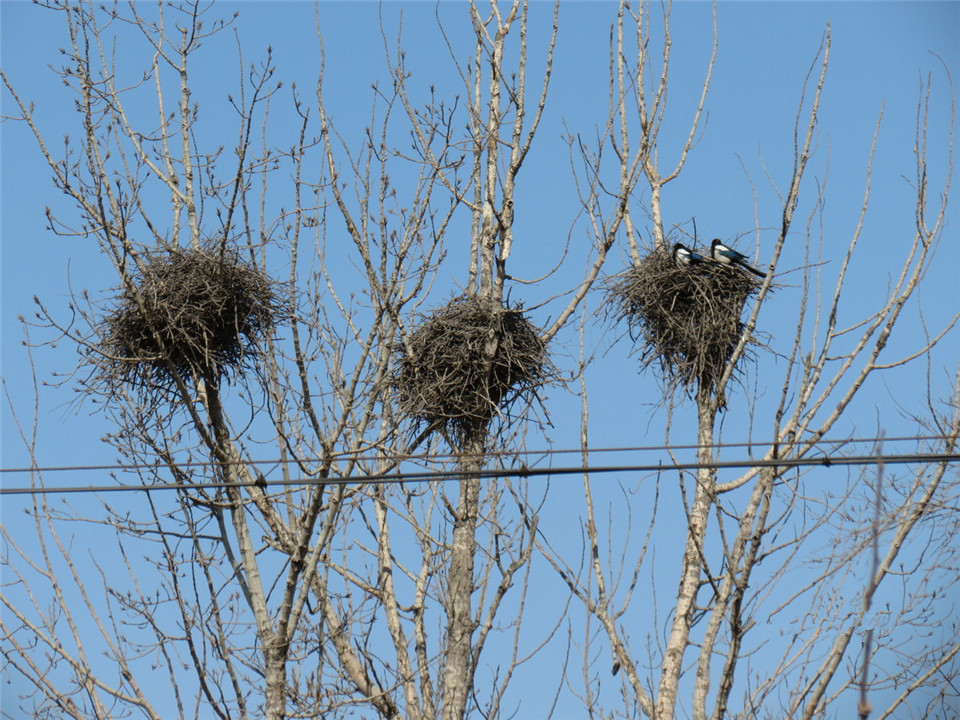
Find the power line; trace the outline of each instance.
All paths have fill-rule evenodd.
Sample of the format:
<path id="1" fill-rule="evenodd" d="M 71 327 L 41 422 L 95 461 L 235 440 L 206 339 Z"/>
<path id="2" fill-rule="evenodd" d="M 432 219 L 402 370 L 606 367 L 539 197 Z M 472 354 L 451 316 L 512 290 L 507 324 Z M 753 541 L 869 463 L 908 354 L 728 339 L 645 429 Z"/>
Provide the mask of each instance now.
<path id="1" fill-rule="evenodd" d="M 222 467 L 226 465 L 281 465 L 318 463 L 325 459 L 318 456 L 293 458 L 244 459 L 226 463 L 214 460 L 193 460 L 171 463 L 160 461 L 146 463 L 46 466 L 0 468 L 0 474 L 103 471 L 126 471 L 146 469 L 157 469 L 173 465 L 180 468 Z M 419 460 L 435 462 L 469 458 L 474 456 L 469 454 L 445 453 L 382 454 L 368 455 L 361 451 L 333 454 L 334 459 L 365 461 L 411 462 Z M 933 441 L 948 439 L 949 435 L 914 435 L 916 436 L 879 437 L 822 438 L 818 440 L 800 443 L 805 446 L 840 446 L 856 444 L 875 444 L 882 439 L 885 443 Z M 702 446 L 696 444 L 659 445 L 586 448 L 587 454 L 605 454 L 635 452 L 658 452 L 692 450 L 699 450 Z M 553 448 L 533 450 L 492 450 L 477 456 L 482 458 L 534 456 L 550 456 L 566 454 L 581 454 L 586 450 L 579 448 Z M 708 446 L 717 450 L 741 448 L 765 448 L 774 446 L 774 441 L 751 441 L 745 442 L 715 443 Z"/>
<path id="2" fill-rule="evenodd" d="M 842 456 L 764 460 L 751 459 L 738 461 L 640 464 L 607 466 L 582 466 L 535 468 L 526 467 L 472 471 L 435 471 L 416 473 L 393 473 L 322 479 L 303 477 L 295 479 L 234 483 L 236 487 L 264 486 L 282 487 L 316 485 L 345 485 L 400 484 L 440 481 L 445 482 L 469 477 L 490 479 L 512 477 L 539 477 L 556 475 L 688 471 L 704 468 L 723 469 L 775 467 L 823 467 L 869 465 L 881 462 L 887 465 L 919 463 L 954 463 L 960 461 L 960 452 L 947 453 L 918 453 Z M 125 486 L 119 485 L 99 486 L 11 488 L 0 488 L 0 495 L 129 492 L 145 492 L 167 490 L 213 489 L 228 487 L 229 483 L 218 481 L 193 483 L 161 483 L 145 486 Z"/>

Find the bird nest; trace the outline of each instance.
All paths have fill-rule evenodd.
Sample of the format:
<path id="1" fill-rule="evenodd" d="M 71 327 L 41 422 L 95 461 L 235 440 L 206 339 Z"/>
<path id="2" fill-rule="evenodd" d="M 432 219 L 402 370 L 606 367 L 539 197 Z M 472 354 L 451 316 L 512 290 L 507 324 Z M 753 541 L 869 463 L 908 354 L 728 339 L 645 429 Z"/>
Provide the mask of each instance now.
<path id="1" fill-rule="evenodd" d="M 103 320 L 97 365 L 99 379 L 113 392 L 132 388 L 155 400 L 163 399 L 177 386 L 177 375 L 188 382 L 194 377 L 214 384 L 252 367 L 261 352 L 262 342 L 272 334 L 279 308 L 272 282 L 262 271 L 242 261 L 236 251 L 216 249 L 177 249 L 146 255 L 130 283 L 121 289 L 115 307 Z"/>
<path id="2" fill-rule="evenodd" d="M 626 321 L 632 339 L 640 344 L 641 366 L 658 366 L 669 386 L 680 386 L 690 390 L 699 387 L 716 389 L 744 329 L 740 318 L 747 299 L 758 291 L 761 283 L 736 267 L 707 262 L 685 267 L 677 266 L 670 251 L 656 249 L 637 264 L 611 279 L 608 285 L 608 296 L 615 319 Z"/>
<path id="3" fill-rule="evenodd" d="M 518 309 L 505 308 L 500 303 L 470 295 L 454 299 L 425 318 L 398 348 L 399 366 L 395 379 L 401 413 L 435 428 L 446 430 L 460 447 L 470 440 L 481 440 L 489 431 L 490 422 L 495 416 L 509 417 L 515 401 L 529 400 L 546 379 L 550 368 L 545 346 L 536 329 Z"/>

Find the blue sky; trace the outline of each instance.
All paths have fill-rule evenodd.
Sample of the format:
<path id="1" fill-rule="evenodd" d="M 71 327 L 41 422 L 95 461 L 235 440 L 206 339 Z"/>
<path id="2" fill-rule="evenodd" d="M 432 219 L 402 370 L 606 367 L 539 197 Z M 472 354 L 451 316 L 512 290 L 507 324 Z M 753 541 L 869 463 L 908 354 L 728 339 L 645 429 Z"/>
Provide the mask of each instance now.
<path id="1" fill-rule="evenodd" d="M 948 99 L 944 74 L 932 52 L 954 70 L 960 62 L 953 38 L 960 21 L 959 3 L 722 3 L 718 15 L 720 46 L 709 99 L 706 128 L 681 177 L 664 190 L 664 217 L 689 232 L 694 217 L 701 236 L 735 237 L 755 227 L 750 181 L 760 190 L 759 226 L 775 228 L 780 213 L 763 170 L 783 186 L 792 162 L 792 131 L 802 80 L 814 58 L 828 21 L 833 26 L 833 56 L 825 90 L 818 148 L 810 175 L 828 181 L 825 242 L 845 245 L 857 217 L 873 127 L 884 109 L 874 169 L 874 197 L 863 243 L 877 263 L 864 262 L 863 273 L 872 280 L 883 272 L 885 253 L 896 247 L 890 217 L 909 223 L 910 192 L 904 175 L 912 171 L 912 149 L 920 80 L 930 71 L 936 83 L 931 118 L 931 142 L 945 138 Z M 536 277 L 553 264 L 569 232 L 575 240 L 584 236 L 573 212 L 556 212 L 576 204 L 564 134 L 567 129 L 588 139 L 602 122 L 606 101 L 606 47 L 610 7 L 604 2 L 570 2 L 561 8 L 561 29 L 548 111 L 520 181 L 515 251 L 510 272 L 519 277 Z M 45 301 L 65 298 L 68 274 L 79 287 L 100 291 L 113 285 L 108 269 L 88 242 L 54 237 L 44 231 L 43 209 L 58 202 L 38 153 L 21 126 L 3 126 L 2 219 L 4 374 L 11 379 L 23 365 L 16 316 L 31 313 L 32 295 L 46 288 Z M 327 88 L 333 119 L 344 134 L 359 130 L 370 116 L 370 83 L 384 78 L 384 51 L 376 3 L 321 3 L 321 25 L 326 28 Z M 62 39 L 58 16 L 23 2 L 3 2 L 2 66 L 37 108 L 41 127 L 54 139 L 71 132 L 67 101 L 46 67 L 58 59 L 57 48 Z M 311 3 L 236 3 L 241 14 L 237 27 L 248 63 L 272 45 L 280 78 L 311 94 L 319 58 Z M 662 158 L 674 159 L 709 56 L 710 5 L 682 1 L 674 6 L 672 86 Z M 457 90 L 447 54 L 435 31 L 433 3 L 384 3 L 383 16 L 391 40 L 402 8 L 408 66 L 413 70 L 412 87 Z M 235 48 L 223 46 L 204 53 L 202 71 L 194 73 L 195 95 L 209 99 L 201 119 L 216 133 L 218 112 L 225 112 L 224 76 L 235 83 Z M 550 4 L 536 2 L 531 34 L 532 63 L 535 67 L 544 36 L 535 16 L 548 17 Z M 523 301 L 538 306 L 555 288 L 546 282 Z M 459 9 L 456 3 L 441 3 L 439 11 L 452 28 Z M 945 242 L 940 263 L 946 268 L 957 261 L 956 248 Z M 934 150 L 932 168 L 943 175 Z M 756 244 L 756 232 L 743 240 Z M 450 267 L 451 278 L 463 270 Z"/>
<path id="2" fill-rule="evenodd" d="M 949 125 L 949 88 L 941 60 L 960 83 L 960 2 L 720 2 L 718 10 L 719 48 L 703 133 L 679 179 L 664 190 L 665 221 L 690 233 L 694 217 L 700 238 L 736 238 L 751 254 L 759 243 L 759 264 L 776 235 L 781 209 L 769 179 L 784 188 L 793 162 L 793 128 L 803 82 L 830 23 L 833 43 L 816 148 L 795 227 L 798 241 L 815 192 L 813 181 L 826 183 L 822 230 L 827 273 L 831 273 L 856 224 L 864 191 L 864 173 L 877 118 L 883 111 L 872 175 L 872 197 L 852 281 L 855 291 L 841 310 L 841 324 L 858 321 L 884 296 L 897 256 L 911 236 L 913 155 L 918 96 L 928 73 L 933 82 L 929 130 L 931 187 L 942 187 L 946 176 L 945 148 Z M 609 2 L 563 2 L 560 13 L 560 30 L 547 112 L 519 181 L 515 249 L 508 272 L 517 277 L 534 279 L 556 264 L 569 234 L 574 250 L 550 281 L 512 290 L 544 325 L 561 307 L 546 301 L 581 277 L 585 229 L 578 215 L 565 133 L 591 138 L 604 121 L 607 102 L 607 38 L 615 7 Z M 103 292 L 115 284 L 109 267 L 89 240 L 55 237 L 45 229 L 44 208 L 49 205 L 69 213 L 25 127 L 8 122 L 0 126 L 0 238 L 2 374 L 17 412 L 32 415 L 32 389 L 18 316 L 33 313 L 32 297 L 37 294 L 52 308 L 64 314 L 70 289 Z M 411 88 L 460 92 L 447 50 L 435 29 L 437 12 L 454 41 L 467 38 L 466 16 L 459 2 L 321 3 L 319 9 L 326 54 L 326 95 L 334 122 L 348 139 L 358 140 L 371 111 L 371 83 L 384 80 L 384 42 L 377 24 L 380 14 L 392 45 L 401 9 Z M 592 444 L 599 447 L 654 445 L 664 440 L 659 386 L 650 373 L 640 374 L 618 329 L 598 318 L 587 335 L 599 358 L 590 374 Z M 54 147 L 63 135 L 77 133 L 68 95 L 49 71 L 65 38 L 59 16 L 24 2 L 0 1 L 0 63 L 23 97 L 34 103 L 40 126 Z M 246 63 L 255 62 L 272 45 L 279 78 L 311 96 L 319 60 L 312 3 L 218 3 L 217 8 L 240 11 L 236 26 Z M 670 103 L 661 149 L 664 166 L 674 158 L 687 129 L 710 53 L 711 4 L 680 1 L 674 5 Z M 114 461 L 113 452 L 97 441 L 109 429 L 87 404 L 77 409 L 70 381 L 42 389 L 40 460 L 47 465 L 86 465 Z M 893 436 L 916 431 L 900 414 L 924 410 L 925 364 L 876 379 L 836 432 L 870 436 L 880 427 Z M 214 139 L 227 111 L 225 88 L 236 84 L 236 45 L 220 41 L 212 44 L 194 75 L 194 95 L 202 101 L 201 132 Z M 960 254 L 953 205 L 938 257 L 921 297 L 926 321 L 935 328 L 955 312 Z M 579 399 L 558 388 L 547 399 L 553 427 L 529 440 L 531 447 L 576 445 Z M 792 337 L 797 295 L 789 274 L 760 317 L 759 330 L 784 347 Z M 747 389 L 761 408 L 775 400 L 783 369 L 771 352 L 748 371 Z M 933 395 L 946 395 L 960 349 L 956 332 L 931 356 Z M 766 426 L 749 427 L 741 391 L 722 428 L 726 443 L 767 439 Z M 37 348 L 34 357 L 41 382 L 74 369 L 73 348 Z M 531 78 L 537 78 L 551 5 L 535 2 L 530 28 Z M 434 295 L 438 305 L 465 278 L 464 248 L 454 248 Z M 25 457 L 5 404 L 2 415 L 2 466 L 23 466 Z M 891 355 L 907 354 L 923 333 L 915 310 L 890 344 Z M 559 337 L 553 351 L 569 367 L 578 349 L 573 331 Z M 3 523 L 16 523 L 23 497 L 3 498 Z M 87 473 L 56 477 L 66 484 L 100 484 Z M 622 247 L 610 261 L 606 272 L 620 271 L 628 256 Z M 673 437 L 687 443 L 696 435 L 678 421 Z M 799 266 L 799 254 L 789 251 L 780 269 Z M 275 115 L 280 135 L 287 119 L 279 101 Z M 559 507 L 578 495 L 559 487 Z M 4 475 L 3 485 L 21 484 L 25 477 Z M 595 310 L 601 298 L 595 293 L 588 302 Z M 4 91 L 3 111 L 12 108 Z"/>

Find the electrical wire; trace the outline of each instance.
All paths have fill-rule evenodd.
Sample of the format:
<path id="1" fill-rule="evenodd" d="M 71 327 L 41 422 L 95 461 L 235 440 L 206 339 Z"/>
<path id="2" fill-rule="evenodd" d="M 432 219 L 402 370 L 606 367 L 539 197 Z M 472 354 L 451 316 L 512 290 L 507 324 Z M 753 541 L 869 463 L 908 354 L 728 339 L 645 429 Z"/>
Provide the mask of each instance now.
<path id="1" fill-rule="evenodd" d="M 222 481 L 199 482 L 159 483 L 151 485 L 127 486 L 121 485 L 0 488 L 0 495 L 130 492 L 145 492 L 165 490 L 216 489 L 226 487 L 231 484 L 238 487 L 263 486 L 281 487 L 319 485 L 343 485 L 402 484 L 440 481 L 444 482 L 469 478 L 543 477 L 557 475 L 661 472 L 668 471 L 690 471 L 705 468 L 715 469 L 779 467 L 820 467 L 870 465 L 878 463 L 893 465 L 920 463 L 955 463 L 960 461 L 960 452 L 944 453 L 918 453 L 827 456 L 763 460 L 719 461 L 708 463 L 671 463 L 533 468 L 526 467 L 469 471 L 462 470 L 376 474 L 322 479 L 307 477 L 282 480 L 267 480 L 244 483 L 226 483 Z"/>
<path id="2" fill-rule="evenodd" d="M 349 459 L 361 462 L 389 461 L 394 462 L 414 462 L 419 460 L 435 462 L 459 460 L 475 457 L 489 458 L 502 457 L 513 458 L 535 456 L 550 456 L 568 454 L 583 454 L 584 448 L 554 448 L 534 450 L 492 450 L 476 456 L 468 454 L 446 453 L 381 454 L 371 455 L 365 451 L 336 453 L 331 456 L 337 459 Z M 127 471 L 165 467 L 170 463 L 158 462 L 148 463 L 44 466 L 0 468 L 0 474 L 105 471 Z M 875 444 L 882 439 L 886 442 L 922 442 L 948 439 L 948 435 L 915 435 L 917 436 L 828 438 L 801 443 L 805 446 L 831 446 L 838 447 L 857 444 Z M 587 454 L 605 454 L 635 452 L 656 452 L 698 450 L 703 446 L 695 444 L 657 445 L 587 448 Z M 232 463 L 245 466 L 307 464 L 319 463 L 323 458 L 314 457 L 252 459 L 242 459 Z M 715 443 L 710 446 L 716 450 L 774 446 L 774 441 L 759 442 L 745 442 Z M 213 460 L 188 460 L 174 463 L 179 468 L 221 467 L 229 463 Z"/>

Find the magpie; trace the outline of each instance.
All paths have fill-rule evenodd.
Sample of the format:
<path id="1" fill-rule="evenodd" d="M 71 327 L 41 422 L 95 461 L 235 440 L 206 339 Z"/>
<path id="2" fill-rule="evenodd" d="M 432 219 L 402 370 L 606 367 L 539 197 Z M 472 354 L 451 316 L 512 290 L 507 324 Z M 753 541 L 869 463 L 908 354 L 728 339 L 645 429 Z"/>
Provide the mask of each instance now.
<path id="1" fill-rule="evenodd" d="M 673 255 L 675 262 L 680 266 L 685 267 L 700 263 L 704 261 L 703 257 L 680 243 L 674 245 Z"/>
<path id="2" fill-rule="evenodd" d="M 737 265 L 750 272 L 760 277 L 765 277 L 766 274 L 749 265 L 746 261 L 746 256 L 722 243 L 720 239 L 713 239 L 711 246 L 711 258 L 715 261 L 724 264 L 733 265 Z"/>

